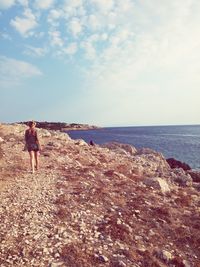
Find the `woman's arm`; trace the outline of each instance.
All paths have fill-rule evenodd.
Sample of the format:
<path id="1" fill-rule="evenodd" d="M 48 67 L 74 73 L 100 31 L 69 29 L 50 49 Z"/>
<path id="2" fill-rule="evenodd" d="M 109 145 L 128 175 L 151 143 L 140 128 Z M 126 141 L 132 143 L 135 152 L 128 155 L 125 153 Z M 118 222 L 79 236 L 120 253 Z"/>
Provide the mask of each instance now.
<path id="1" fill-rule="evenodd" d="M 27 144 L 28 140 L 28 130 L 26 130 L 25 133 L 25 141 Z"/>

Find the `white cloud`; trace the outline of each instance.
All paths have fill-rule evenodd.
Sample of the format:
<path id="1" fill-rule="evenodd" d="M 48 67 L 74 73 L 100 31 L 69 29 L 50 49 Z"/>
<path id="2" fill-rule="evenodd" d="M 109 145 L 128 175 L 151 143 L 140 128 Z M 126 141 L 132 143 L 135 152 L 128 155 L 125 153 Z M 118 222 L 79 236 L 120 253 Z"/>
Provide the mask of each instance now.
<path id="1" fill-rule="evenodd" d="M 78 18 L 71 18 L 73 19 L 69 22 L 69 26 L 68 24 L 69 29 L 74 37 L 78 36 L 82 31 L 83 30 L 80 19 Z"/>
<path id="2" fill-rule="evenodd" d="M 192 120 L 198 122 L 200 109 L 196 99 L 200 97 L 200 93 L 199 89 L 200 83 L 199 73 L 200 69 L 200 19 L 199 15 L 200 9 L 200 4 L 195 1 L 190 0 L 183 3 L 178 0 L 171 2 L 161 3 L 155 0 L 149 1 L 144 1 L 138 6 L 131 5 L 131 1 L 127 0 L 125 4 L 123 1 L 118 1 L 118 5 L 112 10 L 112 17 L 110 11 L 104 20 L 116 26 L 114 31 L 109 31 L 103 26 L 100 30 L 96 28 L 99 38 L 93 38 L 87 37 L 87 41 L 83 42 L 81 46 L 85 51 L 87 58 L 91 59 L 91 64 L 88 70 L 86 103 L 83 104 L 86 109 L 95 111 L 91 115 L 91 120 L 95 120 L 105 124 L 105 115 L 109 109 L 110 111 L 107 121 L 108 125 L 112 123 L 130 124 L 181 123 L 182 114 L 186 115 L 188 122 L 192 117 Z M 137 114 L 139 110 L 148 111 L 143 115 Z M 99 51 L 94 49 L 96 42 L 100 47 Z M 102 45 L 101 41 L 105 40 L 105 45 Z M 135 119 L 133 113 L 138 115 Z M 190 103 L 195 103 L 192 108 Z M 118 21 L 114 20 L 117 16 Z M 112 106 L 111 110 L 108 108 Z"/>
<path id="3" fill-rule="evenodd" d="M 96 50 L 92 42 L 88 41 L 83 42 L 81 44 L 81 48 L 83 48 L 84 49 L 86 58 L 90 60 L 94 60 L 96 57 Z"/>
<path id="4" fill-rule="evenodd" d="M 92 3 L 97 7 L 100 12 L 105 13 L 106 13 L 112 9 L 114 5 L 114 1 L 112 0 L 91 0 Z"/>
<path id="5" fill-rule="evenodd" d="M 49 35 L 51 38 L 51 45 L 54 46 L 62 47 L 64 43 L 61 37 L 61 32 L 59 31 L 49 31 Z"/>
<path id="6" fill-rule="evenodd" d="M 54 9 L 50 10 L 48 17 L 48 22 L 53 26 L 58 26 L 59 24 L 59 20 L 62 16 L 63 13 L 62 10 L 57 9 Z"/>
<path id="7" fill-rule="evenodd" d="M 97 15 L 92 14 L 88 16 L 88 22 L 89 26 L 88 24 L 89 28 L 90 28 L 94 31 L 100 29 L 101 27 L 101 22 L 99 18 L 98 19 Z"/>
<path id="8" fill-rule="evenodd" d="M 0 0 L 0 9 L 7 9 L 11 7 L 15 4 L 15 0 Z"/>
<path id="9" fill-rule="evenodd" d="M 104 33 L 101 34 L 101 39 L 102 41 L 106 41 L 108 38 L 108 34 L 104 32 Z"/>
<path id="10" fill-rule="evenodd" d="M 63 52 L 69 55 L 74 55 L 77 51 L 78 48 L 77 43 L 74 43 L 76 42 L 69 44 L 65 49 L 64 47 Z"/>
<path id="11" fill-rule="evenodd" d="M 83 1 L 81 0 L 65 0 L 65 6 L 70 6 L 76 8 L 81 7 L 83 5 Z"/>
<path id="12" fill-rule="evenodd" d="M 117 9 L 122 13 L 126 12 L 125 13 L 131 10 L 132 10 L 135 5 L 134 5 L 133 1 L 129 0 L 118 0 L 116 1 L 117 7 Z"/>
<path id="13" fill-rule="evenodd" d="M 35 57 L 42 57 L 46 55 L 48 51 L 47 48 L 36 47 L 30 46 L 28 45 L 26 48 L 26 49 L 24 53 L 25 54 Z"/>
<path id="14" fill-rule="evenodd" d="M 17 0 L 18 3 L 25 7 L 28 7 L 28 0 Z"/>
<path id="15" fill-rule="evenodd" d="M 75 16 L 79 17 L 84 16 L 86 12 L 84 7 L 83 6 L 83 1 L 81 0 L 65 0 L 64 4 L 62 8 L 62 9 L 64 12 L 66 18 L 71 18 L 69 17 Z"/>
<path id="16" fill-rule="evenodd" d="M 0 32 L 0 38 L 2 38 L 2 39 L 11 41 L 12 39 L 10 35 L 6 33 L 2 32 Z"/>
<path id="17" fill-rule="evenodd" d="M 53 6 L 54 2 L 54 0 L 35 0 L 35 4 L 36 8 L 41 9 L 47 9 Z"/>
<path id="18" fill-rule="evenodd" d="M 131 38 L 135 35 L 128 29 L 123 29 L 121 30 L 120 30 L 116 33 L 111 36 L 109 40 L 113 46 L 119 45 L 125 42 L 126 43 L 131 40 Z"/>
<path id="19" fill-rule="evenodd" d="M 23 17 L 16 17 L 10 21 L 10 25 L 14 27 L 22 36 L 27 37 L 33 34 L 32 30 L 38 25 L 36 20 L 36 16 L 32 13 L 31 9 L 28 9 L 28 8 L 24 10 Z"/>
<path id="20" fill-rule="evenodd" d="M 27 62 L 21 61 L 3 56 L 0 56 L 0 85 L 2 88 L 6 87 L 10 87 L 19 85 L 22 81 L 28 78 L 32 78 L 33 77 L 42 75 L 42 72 L 35 66 Z"/>

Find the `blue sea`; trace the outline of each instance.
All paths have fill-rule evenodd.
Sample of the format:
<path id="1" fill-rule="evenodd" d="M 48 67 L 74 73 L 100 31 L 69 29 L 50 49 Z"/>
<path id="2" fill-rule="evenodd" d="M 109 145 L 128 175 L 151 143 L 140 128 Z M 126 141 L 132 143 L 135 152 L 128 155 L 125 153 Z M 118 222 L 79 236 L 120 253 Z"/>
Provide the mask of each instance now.
<path id="1" fill-rule="evenodd" d="M 68 131 L 69 136 L 74 139 L 82 139 L 88 142 L 91 140 L 97 144 L 104 144 L 102 143 L 117 141 L 117 142 L 130 144 L 138 148 L 147 147 L 162 153 L 166 158 L 172 157 L 188 164 L 194 169 L 200 169 L 200 125 L 194 125 L 190 126 L 156 126 L 134 127 L 112 127 L 104 128 L 96 130 L 86 130 Z"/>

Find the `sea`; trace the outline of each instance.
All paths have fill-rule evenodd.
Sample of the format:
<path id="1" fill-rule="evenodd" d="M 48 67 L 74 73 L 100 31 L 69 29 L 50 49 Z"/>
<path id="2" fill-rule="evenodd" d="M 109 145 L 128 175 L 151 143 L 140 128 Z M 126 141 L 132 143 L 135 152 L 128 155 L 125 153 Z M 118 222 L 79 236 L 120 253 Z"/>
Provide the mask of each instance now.
<path id="1" fill-rule="evenodd" d="M 118 142 L 123 143 L 130 144 L 137 148 L 150 148 L 154 150 L 163 154 L 165 158 L 170 158 L 172 157 L 185 163 L 189 164 L 192 169 L 200 170 L 200 125 L 183 125 L 179 126 L 156 126 L 114 127 L 108 127 L 99 129 L 91 130 L 75 130 L 67 132 L 72 139 L 82 139 L 89 143 L 91 140 L 97 144 L 101 144 L 109 142 Z"/>

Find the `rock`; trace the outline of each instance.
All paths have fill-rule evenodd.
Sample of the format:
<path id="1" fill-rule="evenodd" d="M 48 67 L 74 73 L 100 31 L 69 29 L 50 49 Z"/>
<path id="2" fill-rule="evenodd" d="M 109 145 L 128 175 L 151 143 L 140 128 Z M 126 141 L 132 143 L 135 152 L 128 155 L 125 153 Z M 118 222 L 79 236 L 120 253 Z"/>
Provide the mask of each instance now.
<path id="1" fill-rule="evenodd" d="M 181 256 L 180 258 L 180 254 L 179 256 L 175 256 L 172 260 L 171 259 L 170 266 L 187 267 L 192 267 L 194 266 L 193 264 L 191 265 L 187 260 L 183 260 Z M 198 265 L 197 265 L 198 267 L 200 266 Z M 195 266 L 196 267 L 196 264 Z"/>
<path id="2" fill-rule="evenodd" d="M 174 181 L 180 185 L 181 186 L 191 186 L 193 181 L 192 180 L 191 176 L 185 172 L 182 168 L 175 168 L 177 169 L 173 169 L 173 173 L 176 175 L 172 176 Z"/>
<path id="3" fill-rule="evenodd" d="M 184 267 L 192 267 L 192 265 L 190 264 L 191 263 L 186 260 L 183 260 L 183 263 Z"/>
<path id="4" fill-rule="evenodd" d="M 102 255 L 97 255 L 98 262 L 99 261 L 103 263 L 105 263 L 109 261 L 109 260 L 106 256 Z"/>
<path id="5" fill-rule="evenodd" d="M 63 262 L 53 262 L 49 264 L 49 267 L 62 267 L 63 266 Z"/>
<path id="6" fill-rule="evenodd" d="M 186 172 L 191 176 L 193 181 L 197 183 L 200 183 L 200 171 L 199 171 L 190 170 Z"/>
<path id="7" fill-rule="evenodd" d="M 156 250 L 154 253 L 154 255 L 162 261 L 166 263 L 170 263 L 170 261 L 171 261 L 173 257 L 171 253 L 169 251 L 163 250 Z"/>
<path id="8" fill-rule="evenodd" d="M 39 131 L 40 138 L 47 137 L 51 137 L 51 134 L 48 130 L 42 129 Z"/>
<path id="9" fill-rule="evenodd" d="M 115 259 L 113 260 L 112 261 L 112 266 L 117 267 L 126 267 L 127 265 L 121 260 Z"/>
<path id="10" fill-rule="evenodd" d="M 78 139 L 74 141 L 75 145 L 84 146 L 88 146 L 88 145 L 85 141 L 81 139 Z"/>
<path id="11" fill-rule="evenodd" d="M 158 153 L 150 149 L 140 149 L 142 150 L 138 150 L 137 154 L 134 156 L 133 160 L 138 166 L 139 164 L 141 170 L 142 168 L 144 169 L 139 172 L 144 174 L 150 177 L 157 176 L 161 177 L 166 175 L 170 170 L 170 168 L 164 157 L 161 153 Z"/>
<path id="12" fill-rule="evenodd" d="M 192 186 L 198 191 L 200 191 L 200 183 L 197 183 L 193 182 Z"/>
<path id="13" fill-rule="evenodd" d="M 101 254 L 100 255 L 96 254 L 95 253 L 95 257 L 99 262 L 104 263 L 108 262 L 109 260 L 107 257 Z"/>
<path id="14" fill-rule="evenodd" d="M 170 192 L 170 187 L 168 183 L 166 182 L 167 181 L 159 177 L 155 177 L 153 178 L 148 178 L 143 181 L 144 184 L 159 190 L 162 190 L 160 191 L 164 194 Z"/>
<path id="15" fill-rule="evenodd" d="M 178 160 L 177 160 L 173 158 L 170 158 L 166 159 L 167 162 L 172 169 L 177 168 L 181 168 L 186 171 L 189 170 L 191 170 L 191 167 L 187 164 Z"/>
<path id="16" fill-rule="evenodd" d="M 0 138 L 0 143 L 3 142 L 4 142 L 4 140 L 1 136 Z"/>
<path id="17" fill-rule="evenodd" d="M 51 147 L 55 148 L 59 148 L 58 149 L 62 147 L 62 144 L 60 142 L 56 141 L 52 142 L 53 141 L 49 142 L 48 141 L 46 149 L 49 149 L 49 147 L 51 151 Z"/>
<path id="18" fill-rule="evenodd" d="M 15 142 L 17 140 L 15 138 L 11 137 L 11 139 L 10 137 L 8 141 L 11 142 Z"/>
<path id="19" fill-rule="evenodd" d="M 106 143 L 102 145 L 101 146 L 101 147 L 108 148 L 109 150 L 113 150 L 117 153 L 120 154 L 124 154 L 128 155 L 127 154 L 132 156 L 136 154 L 137 152 L 136 148 L 131 145 L 127 144 L 124 144 L 116 142 L 109 142 L 111 143 Z"/>

